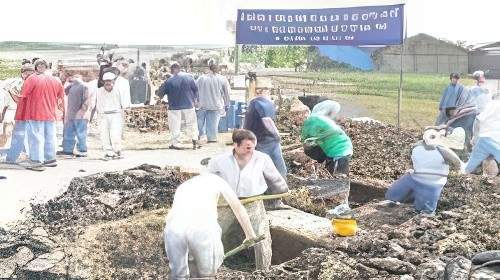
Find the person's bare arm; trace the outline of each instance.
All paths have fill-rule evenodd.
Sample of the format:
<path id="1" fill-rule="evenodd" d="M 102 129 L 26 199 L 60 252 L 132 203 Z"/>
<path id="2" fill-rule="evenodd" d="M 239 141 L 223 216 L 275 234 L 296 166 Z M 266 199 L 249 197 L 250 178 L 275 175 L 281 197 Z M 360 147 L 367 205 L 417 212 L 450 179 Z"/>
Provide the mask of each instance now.
<path id="1" fill-rule="evenodd" d="M 247 239 L 251 239 L 257 237 L 253 229 L 247 212 L 232 189 L 231 189 L 227 183 L 220 185 L 220 190 L 222 195 L 234 213 L 235 216 L 242 228 L 244 232 Z"/>
<path id="2" fill-rule="evenodd" d="M 451 165 L 453 169 L 457 170 L 460 169 L 463 164 L 463 163 L 455 152 L 448 148 L 443 146 L 437 146 L 437 148 L 440 153 L 446 162 Z"/>

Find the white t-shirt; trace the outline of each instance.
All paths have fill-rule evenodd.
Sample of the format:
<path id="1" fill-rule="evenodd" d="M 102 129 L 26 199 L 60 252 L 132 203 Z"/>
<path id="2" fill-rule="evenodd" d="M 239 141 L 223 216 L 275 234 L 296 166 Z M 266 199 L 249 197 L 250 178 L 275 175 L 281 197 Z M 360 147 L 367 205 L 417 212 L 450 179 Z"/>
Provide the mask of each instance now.
<path id="1" fill-rule="evenodd" d="M 440 152 L 436 149 L 429 150 L 425 149 L 423 145 L 417 145 L 412 151 L 412 155 L 411 155 L 413 166 L 415 173 L 412 174 L 412 178 L 424 184 L 429 185 L 437 186 L 441 187 L 445 185 L 447 181 L 447 176 L 449 173 L 449 165 L 445 161 Z M 427 174 L 426 173 L 440 174 L 444 176 L 437 175 Z"/>
<path id="2" fill-rule="evenodd" d="M 227 183 L 221 178 L 213 174 L 206 173 L 192 178 L 182 184 L 177 188 L 172 206 L 166 218 L 167 227 L 175 227 L 176 231 L 185 231 L 191 228 L 195 230 L 201 227 L 208 228 L 212 226 L 218 226 L 217 217 L 218 219 L 217 206 L 219 199 L 219 195 L 225 192 L 232 192 Z"/>
<path id="3" fill-rule="evenodd" d="M 116 87 L 113 88 L 111 92 L 106 91 L 104 87 L 98 89 L 96 105 L 97 112 L 100 114 L 107 113 L 117 112 L 121 112 L 123 108 L 120 93 Z"/>

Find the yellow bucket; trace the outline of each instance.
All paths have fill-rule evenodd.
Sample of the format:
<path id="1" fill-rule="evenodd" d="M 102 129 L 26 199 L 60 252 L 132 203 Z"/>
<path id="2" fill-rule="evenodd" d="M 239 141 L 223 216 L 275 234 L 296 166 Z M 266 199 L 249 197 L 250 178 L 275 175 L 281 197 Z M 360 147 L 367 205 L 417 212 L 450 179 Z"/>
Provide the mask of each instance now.
<path id="1" fill-rule="evenodd" d="M 331 223 L 332 223 L 333 230 L 337 235 L 344 236 L 352 236 L 356 234 L 357 228 L 357 221 L 353 219 L 332 219 Z"/>

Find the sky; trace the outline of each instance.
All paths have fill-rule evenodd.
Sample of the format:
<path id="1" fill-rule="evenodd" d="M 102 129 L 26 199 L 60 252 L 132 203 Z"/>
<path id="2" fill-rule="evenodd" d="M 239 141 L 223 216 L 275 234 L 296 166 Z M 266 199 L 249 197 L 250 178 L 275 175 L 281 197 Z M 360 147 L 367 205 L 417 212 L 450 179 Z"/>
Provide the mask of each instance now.
<path id="1" fill-rule="evenodd" d="M 498 13 L 500 6 L 500 0 L 479 0 L 469 1 L 447 0 L 350 0 L 224 0 L 145 0 L 137 1 L 93 0 L 78 1 L 70 0 L 3 0 L 0 21 L 0 41 L 61 42 L 109 43 L 124 44 L 198 45 L 234 45 L 234 36 L 227 31 L 226 20 L 235 20 L 237 8 L 272 8 L 276 9 L 327 8 L 405 3 L 408 36 L 423 33 L 453 41 L 462 40 L 473 43 L 500 41 L 500 33 L 497 29 L 500 25 L 500 17 Z M 32 23 L 28 19 L 27 14 L 34 14 Z"/>

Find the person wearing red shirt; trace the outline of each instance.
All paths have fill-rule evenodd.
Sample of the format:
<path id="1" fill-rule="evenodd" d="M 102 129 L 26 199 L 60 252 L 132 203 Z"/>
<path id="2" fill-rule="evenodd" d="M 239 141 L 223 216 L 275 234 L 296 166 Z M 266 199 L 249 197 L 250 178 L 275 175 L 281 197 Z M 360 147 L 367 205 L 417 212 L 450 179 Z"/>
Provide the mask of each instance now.
<path id="1" fill-rule="evenodd" d="M 30 161 L 43 164 L 45 166 L 52 167 L 57 166 L 56 159 L 56 111 L 57 107 L 62 105 L 64 94 L 63 86 L 59 80 L 50 75 L 44 74 L 48 66 L 46 61 L 40 59 L 35 62 L 35 70 L 38 75 L 32 75 L 25 81 L 22 92 L 22 96 L 25 100 L 24 117 L 28 124 L 28 136 Z"/>
<path id="2" fill-rule="evenodd" d="M 14 127 L 12 134 L 11 144 L 9 149 L 7 153 L 6 162 L 4 163 L 11 164 L 17 164 L 17 161 L 21 153 L 25 148 L 26 136 L 26 123 L 24 117 L 24 99 L 17 95 L 12 95 L 14 100 L 17 104 L 16 113 L 14 118 L 15 122 Z M 23 81 L 25 80 L 34 73 L 34 68 L 32 64 L 28 63 L 22 66 L 21 71 L 21 77 Z M 19 85 L 19 92 L 22 92 L 22 82 Z"/>

